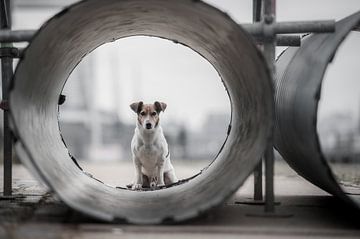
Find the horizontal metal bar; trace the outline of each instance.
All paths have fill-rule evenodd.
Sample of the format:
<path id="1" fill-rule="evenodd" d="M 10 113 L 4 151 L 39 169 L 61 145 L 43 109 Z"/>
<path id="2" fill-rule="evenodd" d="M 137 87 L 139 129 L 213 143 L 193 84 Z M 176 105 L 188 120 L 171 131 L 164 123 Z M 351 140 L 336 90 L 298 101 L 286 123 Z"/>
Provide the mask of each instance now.
<path id="1" fill-rule="evenodd" d="M 293 32 L 298 33 L 317 32 L 321 33 L 330 32 L 334 32 L 335 30 L 335 20 L 326 20 L 324 21 L 312 21 L 292 22 L 280 22 L 274 25 L 275 31 L 277 33 L 295 33 Z"/>
<path id="2" fill-rule="evenodd" d="M 24 48 L 8 47 L 0 47 L 0 58 L 21 58 L 23 54 L 24 50 Z"/>
<path id="3" fill-rule="evenodd" d="M 300 46 L 301 44 L 301 37 L 298 35 L 277 35 L 276 40 L 276 45 L 279 46 Z"/>
<path id="4" fill-rule="evenodd" d="M 301 37 L 298 35 L 277 35 L 276 38 L 276 45 L 279 46 L 300 46 L 301 44 Z M 256 42 L 261 44 L 262 43 L 264 42 L 264 38 L 259 36 L 255 36 L 252 38 L 254 38 Z"/>
<path id="5" fill-rule="evenodd" d="M 288 22 L 279 22 L 271 24 L 266 24 L 262 22 L 257 23 L 245 24 L 240 24 L 246 31 L 252 35 L 257 36 L 266 36 L 269 34 L 276 34 L 297 33 L 320 32 L 324 33 L 327 32 L 335 32 L 335 20 L 326 20 L 324 21 L 310 21 Z"/>
<path id="6" fill-rule="evenodd" d="M 29 42 L 32 38 L 36 31 L 34 30 L 17 30 L 13 31 L 9 30 L 1 30 L 0 33 L 0 41 L 1 43 L 20 42 Z"/>
<path id="7" fill-rule="evenodd" d="M 241 26 L 252 35 L 256 37 L 256 41 L 261 42 L 261 38 L 265 35 L 264 30 L 279 34 L 284 33 L 293 33 L 316 32 L 333 32 L 335 29 L 335 21 L 331 20 L 326 21 L 319 21 L 297 22 L 280 22 L 273 24 L 265 24 L 261 22 L 257 23 L 249 24 L 242 24 Z M 0 42 L 6 43 L 9 42 L 27 42 L 31 40 L 36 31 L 34 30 L 18 30 L 14 31 L 6 30 L 2 30 L 0 33 Z M 288 36 L 282 36 L 277 38 L 277 45 L 282 46 L 298 46 L 299 42 L 298 37 Z"/>

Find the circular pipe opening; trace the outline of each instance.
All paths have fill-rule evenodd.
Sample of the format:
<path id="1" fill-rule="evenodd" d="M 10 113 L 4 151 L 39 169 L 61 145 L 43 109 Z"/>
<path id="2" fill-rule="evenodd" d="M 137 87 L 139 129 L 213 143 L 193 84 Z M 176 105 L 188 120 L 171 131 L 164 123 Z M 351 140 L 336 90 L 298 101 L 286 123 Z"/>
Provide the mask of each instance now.
<path id="1" fill-rule="evenodd" d="M 360 166 L 359 162 L 360 158 L 360 98 L 358 74 L 359 56 L 360 51 L 357 48 L 357 44 L 360 39 L 360 32 L 350 32 L 344 41 L 340 46 L 334 58 L 327 68 L 324 77 L 321 88 L 321 98 L 319 102 L 317 129 L 322 152 L 341 187 L 346 193 L 355 195 L 360 193 Z"/>
<path id="2" fill-rule="evenodd" d="M 18 139 L 15 146 L 20 159 L 67 204 L 73 208 L 98 218 L 110 221 L 121 219 L 134 223 L 159 223 L 165 220 L 180 221 L 191 218 L 219 204 L 237 190 L 259 161 L 268 142 L 272 127 L 273 103 L 271 81 L 263 58 L 247 34 L 224 13 L 200 1 L 181 0 L 106 0 L 102 1 L 88 0 L 74 5 L 53 17 L 41 28 L 27 48 L 23 59 L 19 62 L 10 94 L 10 104 L 13 129 Z M 107 186 L 89 177 L 76 166 L 71 159 L 59 133 L 58 120 L 58 99 L 66 80 L 81 59 L 100 45 L 122 38 L 136 35 L 155 36 L 171 40 L 187 46 L 197 52 L 209 61 L 219 73 L 228 92 L 232 107 L 231 130 L 225 145 L 215 161 L 197 177 L 184 184 L 162 190 L 143 192 L 120 190 Z"/>
<path id="3" fill-rule="evenodd" d="M 100 46 L 84 58 L 71 73 L 61 93 L 66 96 L 66 100 L 59 108 L 59 122 L 61 134 L 70 153 L 76 160 L 82 169 L 104 183 L 117 187 L 124 188 L 134 181 L 134 169 L 130 146 L 137 120 L 136 114 L 128 106 L 135 101 L 153 102 L 158 101 L 165 102 L 168 106 L 165 111 L 160 114 L 160 123 L 169 146 L 171 161 L 174 166 L 177 177 L 184 180 L 198 174 L 215 159 L 226 139 L 230 120 L 230 102 L 219 74 L 207 60 L 189 48 L 161 38 L 136 36 L 125 38 Z"/>

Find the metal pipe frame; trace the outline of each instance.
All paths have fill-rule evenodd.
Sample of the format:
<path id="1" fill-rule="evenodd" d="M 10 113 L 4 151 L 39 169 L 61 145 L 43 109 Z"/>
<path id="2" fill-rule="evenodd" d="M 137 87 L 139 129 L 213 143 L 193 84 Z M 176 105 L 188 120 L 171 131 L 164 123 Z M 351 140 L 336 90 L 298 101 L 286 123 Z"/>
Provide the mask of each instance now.
<path id="1" fill-rule="evenodd" d="M 280 22 L 272 24 L 267 24 L 263 22 L 240 24 L 246 31 L 260 41 L 265 37 L 277 34 L 305 33 L 314 32 L 333 32 L 335 29 L 335 20 L 325 20 L 323 21 L 310 21 L 288 22 Z M 14 31 L 8 30 L 0 30 L 0 42 L 29 42 L 32 38 L 36 31 L 37 30 L 18 30 Z M 295 41 L 298 36 L 282 36 L 278 36 L 278 41 L 283 42 L 282 38 L 285 37 L 289 41 L 292 37 Z"/>
<path id="2" fill-rule="evenodd" d="M 274 200 L 274 156 L 273 149 L 274 141 L 273 137 L 274 127 L 272 133 L 270 137 L 267 149 L 265 153 L 265 212 L 273 213 L 275 211 Z M 269 32 L 264 43 L 263 52 L 268 65 L 269 70 L 273 80 L 275 75 L 275 62 L 276 35 L 276 31 L 272 32 Z M 275 10 L 276 6 L 276 0 L 263 0 L 263 22 L 267 26 L 263 29 L 270 28 L 276 24 L 276 14 Z"/>
<path id="3" fill-rule="evenodd" d="M 24 42 L 30 42 L 34 35 L 36 31 L 37 30 L 15 30 L 13 31 L 8 29 L 6 30 L 1 30 L 0 33 L 0 42 L 5 43 Z"/>
<path id="4" fill-rule="evenodd" d="M 298 35 L 288 35 L 282 34 L 284 35 L 277 35 L 276 38 L 276 45 L 279 46 L 300 46 L 301 42 L 301 37 Z M 257 36 L 253 35 L 252 37 L 257 44 L 262 44 L 267 40 L 262 36 Z"/>
<path id="5" fill-rule="evenodd" d="M 262 181 L 263 177 L 263 156 L 260 161 L 256 167 L 255 168 L 253 173 L 254 179 L 254 196 L 253 194 L 254 201 L 258 202 L 262 202 L 263 200 L 263 185 Z M 255 23 L 261 21 L 261 20 L 262 12 L 261 14 L 262 6 L 262 0 L 253 0 L 253 23 Z M 262 37 L 261 40 L 263 40 Z"/>
<path id="6" fill-rule="evenodd" d="M 36 31 L 34 30 L 18 30 L 14 31 L 8 30 L 1 30 L 0 33 L 0 42 L 6 43 L 23 42 L 30 42 Z M 278 46 L 299 46 L 300 44 L 300 36 L 294 35 L 280 35 L 278 36 L 277 37 L 277 41 L 276 41 Z M 258 43 L 262 43 L 263 41 L 263 37 L 258 35 L 254 35 L 254 40 Z"/>
<path id="7" fill-rule="evenodd" d="M 3 197 L 11 197 L 12 195 L 12 134 L 11 130 L 9 126 L 9 113 L 7 107 L 5 107 L 3 113 L 3 128 L 4 132 L 3 153 L 3 162 L 4 166 L 3 177 Z M 13 76 L 13 58 L 10 56 L 1 56 L 2 81 L 2 101 L 3 105 L 7 105 L 8 99 L 9 98 L 8 89 Z M 11 29 L 11 21 L 10 0 L 5 0 L 0 2 L 1 20 L 1 29 Z"/>
<path id="8" fill-rule="evenodd" d="M 267 24 L 265 18 L 263 22 L 242 24 L 241 25 L 248 33 L 254 36 L 266 37 L 271 36 L 275 34 L 279 34 L 302 33 L 314 33 L 335 32 L 335 20 L 310 21 L 286 22 L 279 22 L 271 24 Z"/>

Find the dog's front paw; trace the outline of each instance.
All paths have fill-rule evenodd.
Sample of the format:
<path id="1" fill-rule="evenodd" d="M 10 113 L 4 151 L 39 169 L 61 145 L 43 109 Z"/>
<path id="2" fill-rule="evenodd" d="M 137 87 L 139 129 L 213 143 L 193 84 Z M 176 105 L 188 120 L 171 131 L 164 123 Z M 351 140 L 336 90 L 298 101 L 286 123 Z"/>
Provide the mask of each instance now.
<path id="1" fill-rule="evenodd" d="M 151 182 L 150 185 L 151 190 L 152 189 L 156 189 L 165 187 L 165 184 L 158 184 L 155 182 Z"/>
<path id="2" fill-rule="evenodd" d="M 142 188 L 142 184 L 136 184 L 136 183 L 132 185 L 132 190 L 141 190 Z"/>
<path id="3" fill-rule="evenodd" d="M 159 183 L 161 184 L 157 184 L 157 188 L 161 188 L 165 187 L 165 184 L 163 183 Z"/>

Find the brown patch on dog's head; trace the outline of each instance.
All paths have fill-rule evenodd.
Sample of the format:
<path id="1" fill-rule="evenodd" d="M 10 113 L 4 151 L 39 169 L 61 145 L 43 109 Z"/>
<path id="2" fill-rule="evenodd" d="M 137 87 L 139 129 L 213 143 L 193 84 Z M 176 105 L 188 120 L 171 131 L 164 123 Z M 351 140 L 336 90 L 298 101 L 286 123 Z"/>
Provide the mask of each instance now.
<path id="1" fill-rule="evenodd" d="M 141 100 L 140 102 L 136 102 L 130 105 L 130 107 L 138 116 L 138 122 L 143 128 L 147 130 L 151 130 L 157 127 L 159 123 L 160 118 L 159 117 L 160 112 L 165 110 L 165 109 L 167 105 L 165 103 L 156 101 L 154 104 L 144 104 Z"/>

